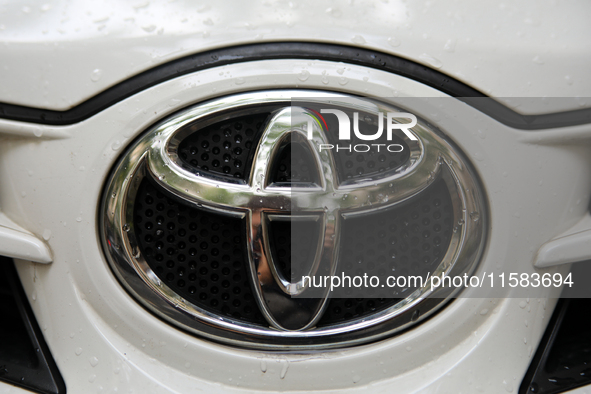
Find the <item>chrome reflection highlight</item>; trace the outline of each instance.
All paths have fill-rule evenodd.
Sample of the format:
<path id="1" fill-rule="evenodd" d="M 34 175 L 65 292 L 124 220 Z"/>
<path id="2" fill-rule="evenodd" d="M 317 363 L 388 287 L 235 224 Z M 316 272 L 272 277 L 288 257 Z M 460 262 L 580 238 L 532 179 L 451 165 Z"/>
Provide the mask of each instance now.
<path id="1" fill-rule="evenodd" d="M 331 93 L 306 91 L 271 91 L 235 95 L 193 107 L 156 126 L 131 148 L 118 165 L 105 191 L 100 219 L 103 244 L 111 267 L 128 290 L 151 311 L 178 326 L 200 335 L 227 343 L 256 348 L 307 349 L 346 346 L 374 340 L 405 328 L 431 314 L 457 291 L 443 288 L 432 291 L 428 285 L 415 291 L 392 307 L 369 316 L 321 328 L 314 328 L 325 309 L 329 295 L 327 289 L 319 298 L 291 298 L 307 292 L 306 284 L 283 277 L 272 260 L 267 223 L 272 220 L 312 220 L 320 223 L 320 241 L 309 274 L 333 274 L 337 268 L 340 221 L 349 217 L 387 208 L 417 195 L 441 175 L 451 192 L 455 221 L 464 225 L 452 235 L 450 245 L 441 263 L 433 275 L 461 275 L 472 272 L 483 250 L 487 214 L 479 188 L 466 163 L 443 138 L 420 122 L 410 130 L 417 140 L 411 139 L 401 132 L 397 135 L 404 140 L 410 150 L 410 158 L 404 166 L 369 179 L 355 179 L 339 183 L 332 150 L 318 151 L 317 147 L 328 142 L 325 131 L 320 124 L 308 121 L 311 114 L 306 108 L 291 105 L 292 98 L 304 98 L 322 103 L 329 99 L 331 106 L 366 112 L 401 112 L 390 105 Z M 270 327 L 265 328 L 209 312 L 180 297 L 158 278 L 140 253 L 133 226 L 133 206 L 140 181 L 149 175 L 163 188 L 199 208 L 245 219 L 251 282 L 257 296 L 257 302 Z M 182 168 L 177 152 L 179 144 L 198 122 L 211 123 L 218 113 L 242 114 L 250 108 L 278 104 L 282 107 L 271 115 L 255 153 L 249 180 L 245 182 L 196 175 Z M 293 187 L 271 183 L 270 170 L 287 139 L 307 147 L 312 154 L 320 181 Z M 302 315 L 295 321 L 283 318 L 282 310 L 287 303 L 296 304 Z M 481 212 L 480 221 L 469 220 L 468 212 Z M 312 139 L 308 140 L 308 125 L 312 125 Z"/>

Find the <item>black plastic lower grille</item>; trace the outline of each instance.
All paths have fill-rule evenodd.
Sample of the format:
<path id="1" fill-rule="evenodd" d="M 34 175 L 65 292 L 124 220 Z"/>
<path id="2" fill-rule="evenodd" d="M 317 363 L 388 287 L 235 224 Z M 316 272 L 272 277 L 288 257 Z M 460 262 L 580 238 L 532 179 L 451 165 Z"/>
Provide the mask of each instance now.
<path id="1" fill-rule="evenodd" d="M 591 337 L 590 333 L 591 321 L 591 299 L 560 299 L 557 305 L 549 325 L 520 388 L 519 394 L 533 393 L 544 394 L 553 394 L 565 392 L 582 386 L 591 384 Z"/>
<path id="2" fill-rule="evenodd" d="M 65 393 L 66 389 L 63 380 L 51 355 L 28 303 L 12 261 L 8 258 L 0 256 L 0 376 L 0 380 L 36 392 L 46 394 L 54 394 Z"/>

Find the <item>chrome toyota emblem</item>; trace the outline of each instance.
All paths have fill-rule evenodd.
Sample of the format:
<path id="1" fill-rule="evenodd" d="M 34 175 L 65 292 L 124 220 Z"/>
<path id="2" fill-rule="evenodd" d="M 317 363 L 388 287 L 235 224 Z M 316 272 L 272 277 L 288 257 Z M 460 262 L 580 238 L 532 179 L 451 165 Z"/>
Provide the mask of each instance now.
<path id="1" fill-rule="evenodd" d="M 479 187 L 466 162 L 444 138 L 416 120 L 408 130 L 400 128 L 398 137 L 409 151 L 406 163 L 367 178 L 341 179 L 333 149 L 321 149 L 331 145 L 326 124 L 318 121 L 318 113 L 305 105 L 305 101 L 316 104 L 330 102 L 333 107 L 379 114 L 399 110 L 387 104 L 330 93 L 305 91 L 273 91 L 242 94 L 211 101 L 188 109 L 152 128 L 125 154 L 115 169 L 105 191 L 101 213 L 103 244 L 109 263 L 123 285 L 146 307 L 162 318 L 199 335 L 228 343 L 257 348 L 322 348 L 351 345 L 377 339 L 400 330 L 431 314 L 454 294 L 448 289 L 433 290 L 427 286 L 415 289 L 394 305 L 363 318 L 326 326 L 318 327 L 331 296 L 329 288 L 315 288 L 303 277 L 332 276 L 338 271 L 342 221 L 387 209 L 417 196 L 438 179 L 444 179 L 452 197 L 455 226 L 449 245 L 434 275 L 442 272 L 455 275 L 472 272 L 482 252 L 486 213 Z M 259 309 L 267 322 L 266 326 L 219 314 L 186 299 L 165 283 L 149 264 L 137 238 L 133 213 L 135 196 L 142 181 L 147 178 L 172 197 L 201 211 L 238 219 L 243 223 L 249 280 Z M 188 170 L 179 154 L 179 147 L 184 139 L 216 121 L 259 110 L 263 107 L 271 111 L 249 164 L 249 176 L 244 180 Z M 303 221 L 314 223 L 318 230 L 318 242 L 309 246 L 313 249 L 310 263 L 290 278 L 281 271 L 272 251 L 270 222 Z M 280 153 L 288 143 L 300 145 L 308 152 L 314 180 L 290 184 L 273 181 L 272 173 Z M 473 212 L 478 212 L 479 221 L 467 220 Z"/>

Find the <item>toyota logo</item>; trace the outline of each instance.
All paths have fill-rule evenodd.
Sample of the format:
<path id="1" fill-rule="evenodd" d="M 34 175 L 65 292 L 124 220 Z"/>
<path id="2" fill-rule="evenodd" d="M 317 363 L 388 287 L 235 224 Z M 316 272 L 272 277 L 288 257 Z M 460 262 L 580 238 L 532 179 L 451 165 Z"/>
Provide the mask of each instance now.
<path id="1" fill-rule="evenodd" d="M 195 333 L 218 340 L 261 348 L 285 347 L 289 348 L 328 347 L 365 342 L 397 331 L 432 313 L 454 294 L 444 288 L 438 292 L 428 287 L 415 289 L 400 302 L 363 319 L 353 319 L 337 325 L 319 326 L 332 294 L 329 287 L 312 287 L 310 278 L 327 278 L 343 269 L 339 266 L 343 223 L 349 219 L 386 211 L 418 196 L 438 179 L 445 179 L 453 202 L 453 219 L 461 225 L 456 226 L 436 272 L 463 273 L 472 271 L 481 253 L 486 219 L 483 201 L 475 177 L 462 157 L 449 142 L 406 111 L 402 113 L 407 119 L 413 117 L 412 126 L 388 127 L 390 138 L 393 132 L 402 143 L 397 150 L 408 149 L 406 162 L 370 176 L 345 179 L 337 166 L 338 145 L 330 133 L 338 134 L 338 130 L 329 130 L 325 119 L 336 114 L 341 125 L 346 111 L 356 113 L 355 121 L 359 122 L 358 112 L 379 114 L 401 112 L 387 104 L 323 92 L 273 91 L 232 96 L 198 105 L 172 117 L 153 127 L 126 153 L 117 166 L 106 189 L 101 211 L 103 243 L 110 264 L 119 279 L 138 300 L 159 316 Z M 170 197 L 172 204 L 185 204 L 195 210 L 237 220 L 243 228 L 247 275 L 256 304 L 267 323 L 267 327 L 215 312 L 181 295 L 152 264 L 137 234 L 138 219 L 134 212 L 135 199 L 141 184 L 146 178 Z M 196 171 L 188 168 L 179 148 L 185 139 L 216 122 L 263 110 L 269 114 L 264 122 L 242 178 L 226 177 L 212 171 Z M 273 222 L 307 222 L 315 225 L 318 242 L 309 244 L 311 260 L 301 267 L 292 267 L 291 278 L 281 269 L 274 253 L 271 226 Z M 273 176 L 279 157 L 288 145 L 301 147 L 312 175 L 305 182 L 279 182 Z M 482 213 L 478 222 L 465 220 L 472 211 Z M 188 270 L 195 269 L 192 281 L 199 282 L 197 267 L 188 265 Z M 186 262 L 184 256 L 179 262 L 171 261 L 172 265 Z M 356 136 L 360 133 L 355 123 Z"/>

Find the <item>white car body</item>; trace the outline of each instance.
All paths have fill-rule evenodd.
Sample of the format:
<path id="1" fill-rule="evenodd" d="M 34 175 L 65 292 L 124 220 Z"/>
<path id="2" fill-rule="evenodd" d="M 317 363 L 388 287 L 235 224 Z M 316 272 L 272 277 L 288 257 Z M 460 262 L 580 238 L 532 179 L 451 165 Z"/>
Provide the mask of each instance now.
<path id="1" fill-rule="evenodd" d="M 158 319 L 133 300 L 116 279 L 106 262 L 98 235 L 97 212 L 105 182 L 122 152 L 151 125 L 184 107 L 236 92 L 282 88 L 328 89 L 377 97 L 421 98 L 450 97 L 441 91 L 406 77 L 353 63 L 289 58 L 240 62 L 207 68 L 158 83 L 110 105 L 86 119 L 66 125 L 39 124 L 0 117 L 0 226 L 0 254 L 15 256 L 19 276 L 40 327 L 70 393 L 113 392 L 179 393 L 299 392 L 321 390 L 328 392 L 517 392 L 551 316 L 561 288 L 538 288 L 527 298 L 514 298 L 509 288 L 498 298 L 462 298 L 453 301 L 436 315 L 404 333 L 370 344 L 337 350 L 306 352 L 270 352 L 232 348 L 190 335 Z M 432 68 L 494 98 L 523 115 L 543 114 L 591 107 L 591 25 L 587 21 L 591 6 L 585 2 L 465 2 L 348 1 L 188 2 L 89 3 L 64 1 L 0 2 L 0 103 L 64 112 L 134 75 L 182 57 L 240 45 L 273 42 L 302 42 L 336 44 L 388 53 Z M 485 188 L 491 220 L 485 253 L 476 272 L 569 272 L 568 262 L 591 257 L 582 240 L 575 240 L 571 260 L 538 254 L 543 245 L 561 236 L 591 230 L 588 205 L 591 194 L 591 123 L 532 131 L 511 128 L 466 105 L 457 106 L 458 116 L 446 117 L 427 105 L 415 113 L 437 125 L 469 157 Z M 0 393 L 28 392 L 8 384 L 0 383 Z M 513 100 L 520 97 L 569 97 L 565 100 Z M 10 245 L 11 230 L 27 233 Z"/>

